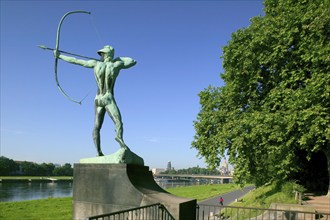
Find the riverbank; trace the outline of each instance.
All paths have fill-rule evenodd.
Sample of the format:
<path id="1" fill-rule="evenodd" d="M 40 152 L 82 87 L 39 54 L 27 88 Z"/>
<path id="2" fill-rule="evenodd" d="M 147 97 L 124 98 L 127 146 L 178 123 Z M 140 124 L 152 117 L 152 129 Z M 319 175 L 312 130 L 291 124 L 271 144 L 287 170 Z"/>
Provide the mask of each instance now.
<path id="1" fill-rule="evenodd" d="M 41 176 L 0 176 L 0 183 L 4 183 L 23 182 L 46 182 L 65 181 L 73 181 L 73 177 L 67 176 L 51 176 L 47 177 Z"/>
<path id="2" fill-rule="evenodd" d="M 4 219 L 8 220 L 15 219 L 50 219 L 54 220 L 67 219 L 72 219 L 72 197 L 68 197 L 64 198 L 52 198 L 40 200 L 13 202 L 0 202 L 0 219 Z M 229 205 L 253 207 L 263 207 L 268 208 L 271 203 L 289 203 L 293 204 L 298 202 L 294 198 L 293 190 L 296 190 L 296 184 L 285 184 L 283 187 L 279 188 L 274 185 L 264 186 L 248 193 L 247 195 L 240 199 L 238 203 Z M 212 185 L 203 185 L 183 187 L 171 188 L 166 190 L 173 194 L 179 196 L 194 198 L 200 201 L 234 191 L 240 187 L 235 184 L 216 184 Z"/>
<path id="3" fill-rule="evenodd" d="M 14 202 L 0 202 L 0 219 L 12 220 L 17 219 L 50 219 L 54 220 L 67 219 L 72 219 L 72 197 L 68 197 L 64 198 L 51 198 L 39 200 L 24 201 Z M 209 197 L 213 197 L 217 195 L 232 191 L 240 187 L 235 184 L 215 184 L 213 185 L 205 185 L 182 187 L 168 189 L 166 190 L 175 195 L 184 197 L 195 198 L 199 201 Z"/>

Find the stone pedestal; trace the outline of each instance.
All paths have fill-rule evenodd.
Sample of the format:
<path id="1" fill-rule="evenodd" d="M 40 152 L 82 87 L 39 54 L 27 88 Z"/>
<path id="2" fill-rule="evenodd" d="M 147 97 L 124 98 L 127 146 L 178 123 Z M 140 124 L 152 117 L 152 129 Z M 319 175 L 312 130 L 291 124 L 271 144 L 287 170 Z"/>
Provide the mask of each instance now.
<path id="1" fill-rule="evenodd" d="M 127 209 L 158 203 L 162 203 L 175 219 L 179 220 L 190 220 L 196 218 L 196 200 L 178 197 L 170 194 L 161 188 L 154 180 L 152 174 L 146 166 L 123 164 L 74 164 L 73 197 L 73 219 L 85 219 L 86 217 L 114 212 Z"/>

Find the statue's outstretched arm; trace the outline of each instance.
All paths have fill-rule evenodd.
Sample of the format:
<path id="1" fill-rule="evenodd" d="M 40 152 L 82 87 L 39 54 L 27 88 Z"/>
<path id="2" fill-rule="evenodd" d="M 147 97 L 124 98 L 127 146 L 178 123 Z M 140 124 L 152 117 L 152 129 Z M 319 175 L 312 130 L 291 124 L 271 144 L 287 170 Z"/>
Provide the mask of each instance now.
<path id="1" fill-rule="evenodd" d="M 96 65 L 97 61 L 95 60 L 89 60 L 85 61 L 87 60 L 78 59 L 74 57 L 67 56 L 57 53 L 59 52 L 54 51 L 54 54 L 55 58 L 58 58 L 69 63 L 70 63 L 83 66 L 88 68 L 92 68 Z"/>
<path id="2" fill-rule="evenodd" d="M 128 57 L 118 57 L 113 61 L 117 61 L 122 62 L 122 68 L 127 69 L 125 68 L 129 68 L 135 65 L 136 64 L 136 60 L 133 59 Z"/>

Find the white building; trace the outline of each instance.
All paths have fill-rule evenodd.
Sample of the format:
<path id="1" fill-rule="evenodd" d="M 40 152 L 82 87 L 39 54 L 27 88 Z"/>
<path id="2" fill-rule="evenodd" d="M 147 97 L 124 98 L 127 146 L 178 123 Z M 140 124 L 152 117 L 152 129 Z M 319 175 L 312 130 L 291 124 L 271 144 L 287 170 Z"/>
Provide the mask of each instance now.
<path id="1" fill-rule="evenodd" d="M 153 175 L 157 175 L 160 174 L 160 173 L 165 171 L 165 169 L 159 168 L 152 168 L 151 170 Z"/>

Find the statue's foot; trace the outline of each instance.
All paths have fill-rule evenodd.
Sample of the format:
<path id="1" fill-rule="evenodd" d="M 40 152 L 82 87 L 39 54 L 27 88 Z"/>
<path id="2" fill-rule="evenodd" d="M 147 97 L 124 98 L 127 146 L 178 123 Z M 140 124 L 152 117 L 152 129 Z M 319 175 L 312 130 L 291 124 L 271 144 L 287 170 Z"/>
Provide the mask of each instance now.
<path id="1" fill-rule="evenodd" d="M 98 156 L 104 156 L 104 155 L 100 150 L 98 153 Z"/>
<path id="2" fill-rule="evenodd" d="M 120 145 L 122 149 L 126 150 L 130 150 L 128 146 L 125 144 L 123 140 L 117 137 L 115 139 Z"/>

